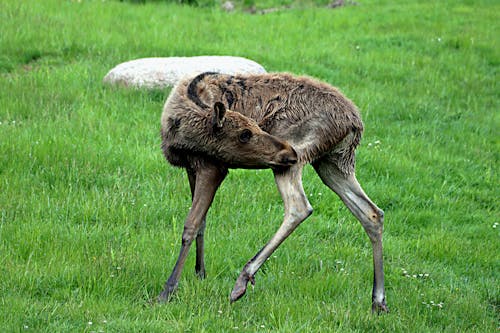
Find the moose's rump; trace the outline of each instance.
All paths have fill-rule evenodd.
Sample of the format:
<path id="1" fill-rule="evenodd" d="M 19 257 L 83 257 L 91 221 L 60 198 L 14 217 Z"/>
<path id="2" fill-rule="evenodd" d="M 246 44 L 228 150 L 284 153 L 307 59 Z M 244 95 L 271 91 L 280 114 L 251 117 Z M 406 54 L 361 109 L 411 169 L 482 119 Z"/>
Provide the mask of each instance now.
<path id="1" fill-rule="evenodd" d="M 289 85 L 287 89 L 280 85 L 275 86 L 263 87 L 271 97 L 266 101 L 261 99 L 263 113 L 256 115 L 248 114 L 256 119 L 263 130 L 271 134 L 288 141 L 296 150 L 300 160 L 306 163 L 311 163 L 325 155 L 335 153 L 343 155 L 350 160 L 354 158 L 348 154 L 353 154 L 361 138 L 363 130 L 363 124 L 357 107 L 337 89 L 319 81 L 305 77 L 295 77 L 286 75 Z M 248 113 L 248 109 L 244 109 L 239 112 Z M 281 86 L 281 91 L 275 88 Z"/>

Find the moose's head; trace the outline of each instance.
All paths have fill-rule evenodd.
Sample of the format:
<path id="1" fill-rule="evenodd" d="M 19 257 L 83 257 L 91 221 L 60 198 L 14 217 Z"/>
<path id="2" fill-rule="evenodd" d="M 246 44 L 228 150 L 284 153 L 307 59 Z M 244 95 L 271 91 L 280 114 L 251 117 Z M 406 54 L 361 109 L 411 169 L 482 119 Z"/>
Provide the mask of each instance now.
<path id="1" fill-rule="evenodd" d="M 213 147 L 213 156 L 222 162 L 233 168 L 278 168 L 291 166 L 297 162 L 297 154 L 290 144 L 286 141 L 263 131 L 254 120 L 234 111 L 227 110 L 223 103 L 216 102 L 210 112 L 211 121 L 209 125 L 214 140 L 210 140 Z"/>

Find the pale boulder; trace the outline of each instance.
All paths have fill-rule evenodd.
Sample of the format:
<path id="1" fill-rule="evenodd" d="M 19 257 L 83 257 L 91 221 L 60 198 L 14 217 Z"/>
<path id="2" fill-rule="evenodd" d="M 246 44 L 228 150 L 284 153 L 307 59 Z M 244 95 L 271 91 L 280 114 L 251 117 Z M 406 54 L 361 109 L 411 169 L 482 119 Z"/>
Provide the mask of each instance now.
<path id="1" fill-rule="evenodd" d="M 150 89 L 163 88 L 175 85 L 180 79 L 186 76 L 204 72 L 215 72 L 227 74 L 231 74 L 246 73 L 251 74 L 266 73 L 266 70 L 259 64 L 246 58 L 229 56 L 196 56 L 194 57 L 176 57 L 154 58 L 143 58 L 121 63 L 109 71 L 103 79 L 104 83 L 129 87 Z"/>

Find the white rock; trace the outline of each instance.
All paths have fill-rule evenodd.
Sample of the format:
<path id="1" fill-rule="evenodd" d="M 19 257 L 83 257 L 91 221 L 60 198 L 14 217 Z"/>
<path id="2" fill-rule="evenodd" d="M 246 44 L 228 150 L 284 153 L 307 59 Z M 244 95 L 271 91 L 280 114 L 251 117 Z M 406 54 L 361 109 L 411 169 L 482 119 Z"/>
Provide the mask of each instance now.
<path id="1" fill-rule="evenodd" d="M 266 73 L 266 70 L 259 64 L 251 60 L 242 57 L 222 56 L 197 56 L 195 57 L 177 57 L 155 58 L 146 58 L 138 59 L 119 64 L 107 73 L 103 80 L 104 83 L 129 87 L 152 89 L 157 88 L 163 88 L 174 85 L 182 78 L 186 76 L 209 71 L 228 74 L 247 73 Z"/>
<path id="2" fill-rule="evenodd" d="M 233 2 L 231 1 L 227 1 L 222 4 L 222 9 L 226 11 L 226 12 L 230 12 L 234 11 L 235 7 Z"/>

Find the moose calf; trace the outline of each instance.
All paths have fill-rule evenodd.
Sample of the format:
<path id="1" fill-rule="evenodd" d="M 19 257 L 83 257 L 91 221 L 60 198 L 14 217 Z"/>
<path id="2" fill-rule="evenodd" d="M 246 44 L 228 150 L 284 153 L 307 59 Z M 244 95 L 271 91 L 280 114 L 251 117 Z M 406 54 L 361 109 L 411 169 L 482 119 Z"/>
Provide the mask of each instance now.
<path id="1" fill-rule="evenodd" d="M 388 311 L 385 300 L 382 243 L 384 212 L 373 203 L 360 186 L 355 176 L 355 150 L 360 141 L 363 130 L 363 124 L 356 106 L 335 88 L 311 78 L 293 76 L 289 74 L 227 75 L 212 73 L 203 73 L 182 81 L 174 88 L 165 105 L 161 121 L 162 149 L 167 160 L 173 165 L 186 169 L 192 195 L 192 206 L 185 221 L 180 253 L 174 268 L 159 297 L 160 300 L 167 300 L 176 288 L 191 244 L 196 238 L 196 272 L 201 277 L 205 277 L 204 256 L 204 241 L 205 217 L 217 190 L 227 174 L 229 168 L 271 168 L 274 173 L 275 181 L 284 203 L 284 220 L 277 232 L 257 254 L 247 262 L 237 280 L 230 297 L 231 301 L 236 301 L 245 294 L 248 282 L 254 283 L 254 276 L 261 266 L 296 227 L 312 213 L 312 208 L 304 192 L 301 179 L 303 167 L 310 163 L 324 183 L 337 194 L 363 226 L 373 246 L 374 278 L 372 297 L 372 311 L 381 312 Z"/>

